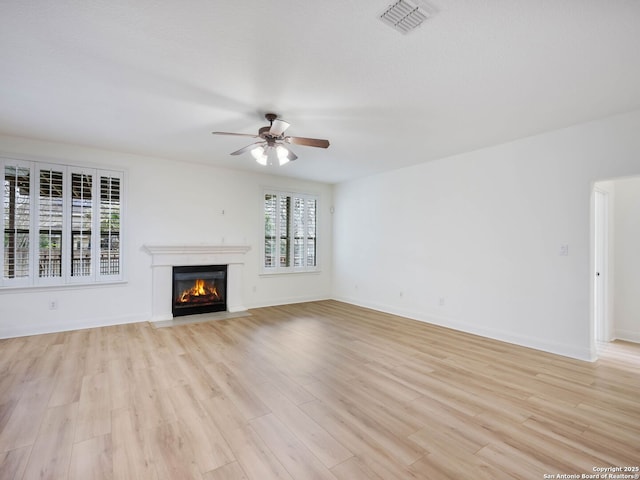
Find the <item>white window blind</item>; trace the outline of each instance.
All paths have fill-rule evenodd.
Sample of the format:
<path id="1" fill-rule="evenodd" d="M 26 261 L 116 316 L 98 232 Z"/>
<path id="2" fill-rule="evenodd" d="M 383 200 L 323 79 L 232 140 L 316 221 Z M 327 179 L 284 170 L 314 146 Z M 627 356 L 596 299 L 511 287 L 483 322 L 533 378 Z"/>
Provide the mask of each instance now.
<path id="1" fill-rule="evenodd" d="M 277 194 L 266 193 L 264 203 L 265 225 L 264 264 L 263 263 L 264 268 L 273 268 L 277 266 L 277 236 L 276 238 L 277 230 Z"/>
<path id="2" fill-rule="evenodd" d="M 316 237 L 317 225 L 316 215 L 317 211 L 317 197 L 313 195 L 271 191 L 266 191 L 264 197 L 265 230 L 264 241 L 264 259 L 263 268 L 266 273 L 313 271 L 317 269 L 317 241 Z"/>
<path id="3" fill-rule="evenodd" d="M 93 274 L 92 267 L 92 254 L 91 250 L 92 244 L 93 206 L 93 175 L 86 173 L 71 173 L 71 255 L 72 259 L 71 264 L 71 277 L 89 277 Z"/>
<path id="4" fill-rule="evenodd" d="M 122 178 L 111 173 L 101 172 L 100 178 L 100 277 L 119 275 L 121 270 L 121 254 L 120 231 L 121 205 L 121 190 Z"/>
<path id="5" fill-rule="evenodd" d="M 2 228 L 4 237 L 3 254 L 0 260 L 2 275 L 0 286 L 45 285 L 57 285 L 71 283 L 87 283 L 122 279 L 122 266 L 120 217 L 121 219 L 123 172 L 100 170 L 84 167 L 26 162 L 0 158 L 0 165 L 4 173 Z"/>
<path id="6" fill-rule="evenodd" d="M 38 278 L 62 278 L 63 216 L 64 207 L 63 188 L 63 173 L 60 169 L 44 168 L 38 171 L 39 185 L 37 202 L 38 214 L 38 228 L 39 234 L 38 243 L 39 247 Z M 48 283 L 44 281 L 40 283 Z"/>
<path id="7" fill-rule="evenodd" d="M 3 186 L 3 214 L 2 221 L 4 237 L 3 246 L 3 254 L 1 258 L 3 277 L 17 284 L 22 283 L 29 278 L 31 268 L 30 257 L 30 249 L 32 206 L 32 176 L 28 165 L 13 162 L 6 163 L 3 169 L 4 173 Z"/>

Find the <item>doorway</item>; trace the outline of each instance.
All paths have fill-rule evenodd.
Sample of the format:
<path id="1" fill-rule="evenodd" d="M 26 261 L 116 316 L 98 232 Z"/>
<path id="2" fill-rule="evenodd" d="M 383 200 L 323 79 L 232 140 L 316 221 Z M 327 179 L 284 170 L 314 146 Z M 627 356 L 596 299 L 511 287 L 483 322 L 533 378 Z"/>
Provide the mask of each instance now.
<path id="1" fill-rule="evenodd" d="M 632 342 L 640 344 L 640 264 L 640 257 L 637 247 L 640 243 L 640 176 L 618 178 L 598 181 L 593 185 L 591 199 L 591 245 L 589 273 L 592 277 L 590 288 L 591 292 L 591 300 L 590 331 L 592 356 L 596 358 L 601 353 L 612 348 Z"/>

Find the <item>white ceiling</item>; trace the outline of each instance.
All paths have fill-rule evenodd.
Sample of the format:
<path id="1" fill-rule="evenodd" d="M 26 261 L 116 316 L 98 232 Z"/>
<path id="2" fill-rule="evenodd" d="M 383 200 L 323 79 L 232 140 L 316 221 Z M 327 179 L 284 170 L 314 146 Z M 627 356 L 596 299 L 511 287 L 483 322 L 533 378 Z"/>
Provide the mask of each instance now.
<path id="1" fill-rule="evenodd" d="M 292 148 L 301 158 L 283 167 L 267 167 L 271 173 L 334 183 L 390 169 L 398 168 L 640 108 L 640 0 L 428 0 L 434 16 L 408 36 L 397 33 L 376 18 L 392 0 L 326 0 L 319 2 L 292 0 L 0 0 L 0 133 L 57 141 L 254 171 L 262 170 L 248 154 L 232 157 L 227 154 L 253 141 L 249 138 L 212 136 L 214 130 L 250 133 L 267 124 L 262 115 L 271 110 L 292 124 L 287 134 L 331 139 L 329 150 L 298 146 Z"/>

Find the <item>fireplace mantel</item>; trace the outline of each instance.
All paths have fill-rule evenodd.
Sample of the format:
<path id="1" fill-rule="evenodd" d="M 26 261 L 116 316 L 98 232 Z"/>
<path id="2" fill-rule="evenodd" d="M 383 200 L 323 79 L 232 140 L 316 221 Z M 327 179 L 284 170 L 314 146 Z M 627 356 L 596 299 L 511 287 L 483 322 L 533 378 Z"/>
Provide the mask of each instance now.
<path id="1" fill-rule="evenodd" d="M 246 311 L 242 301 L 243 289 L 242 284 L 245 256 L 251 247 L 247 245 L 221 244 L 209 245 L 203 244 L 181 245 L 143 245 L 144 250 L 152 256 L 152 316 L 151 321 L 165 321 L 173 318 L 171 311 L 172 266 L 209 265 L 217 264 L 228 265 L 227 290 L 227 311 L 232 312 Z"/>
<path id="2" fill-rule="evenodd" d="M 160 266 L 191 265 L 202 264 L 203 258 L 211 258 L 214 262 L 216 258 L 222 258 L 226 261 L 219 263 L 223 264 L 244 263 L 244 255 L 249 251 L 251 247 L 247 245 L 237 245 L 225 244 L 209 245 L 198 244 L 194 245 L 144 245 L 143 247 L 152 257 L 152 267 Z"/>

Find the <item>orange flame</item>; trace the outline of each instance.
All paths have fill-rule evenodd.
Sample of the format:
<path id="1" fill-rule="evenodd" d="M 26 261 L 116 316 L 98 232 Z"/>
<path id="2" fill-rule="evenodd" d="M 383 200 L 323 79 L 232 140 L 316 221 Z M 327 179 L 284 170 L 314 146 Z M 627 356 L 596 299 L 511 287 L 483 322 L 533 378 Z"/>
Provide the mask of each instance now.
<path id="1" fill-rule="evenodd" d="M 196 279 L 192 288 L 183 291 L 180 295 L 178 299 L 178 303 L 184 303 L 192 301 L 197 297 L 210 297 L 211 301 L 220 300 L 220 296 L 215 286 L 210 284 L 202 279 Z"/>

